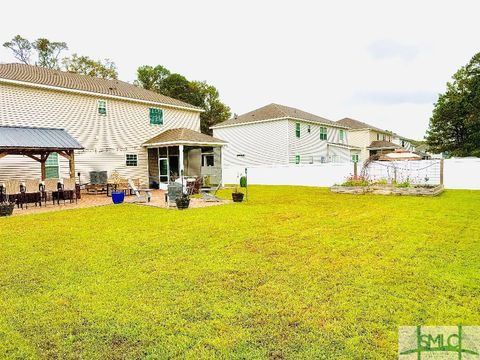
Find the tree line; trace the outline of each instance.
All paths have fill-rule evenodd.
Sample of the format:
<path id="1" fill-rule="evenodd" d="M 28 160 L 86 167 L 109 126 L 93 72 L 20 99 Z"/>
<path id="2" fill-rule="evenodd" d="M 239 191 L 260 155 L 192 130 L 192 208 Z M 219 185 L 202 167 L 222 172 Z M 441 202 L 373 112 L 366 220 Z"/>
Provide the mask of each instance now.
<path id="1" fill-rule="evenodd" d="M 231 115 L 230 108 L 220 100 L 219 92 L 213 85 L 209 85 L 206 81 L 191 81 L 181 74 L 173 73 L 161 65 L 152 66 L 144 65 L 137 68 L 137 77 L 133 84 L 144 88 L 185 102 L 205 110 L 200 114 L 201 122 L 201 129 L 203 133 L 212 134 L 209 127 L 229 119 Z M 107 79 L 119 79 L 116 64 L 109 59 L 95 60 L 88 56 L 75 54 L 68 56 L 61 56 L 69 48 L 65 42 L 58 42 L 43 38 L 31 41 L 18 35 L 3 44 L 4 47 L 10 49 L 17 60 L 21 63 L 86 75 Z"/>
<path id="2" fill-rule="evenodd" d="M 429 150 L 435 153 L 445 153 L 454 156 L 464 157 L 465 156 L 475 156 L 480 157 L 480 52 L 472 57 L 469 63 L 459 69 L 453 76 L 451 81 L 447 83 L 446 90 L 443 94 L 440 94 L 433 111 L 426 137 L 426 139 Z"/>

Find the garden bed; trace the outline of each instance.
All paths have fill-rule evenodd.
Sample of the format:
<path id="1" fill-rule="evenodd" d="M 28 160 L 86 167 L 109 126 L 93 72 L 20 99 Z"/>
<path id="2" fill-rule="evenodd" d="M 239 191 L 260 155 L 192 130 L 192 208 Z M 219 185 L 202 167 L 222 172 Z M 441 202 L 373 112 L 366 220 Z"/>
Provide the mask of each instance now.
<path id="1" fill-rule="evenodd" d="M 364 194 L 368 193 L 380 195 L 393 195 L 416 196 L 436 196 L 444 191 L 444 185 L 428 186 L 422 186 L 400 187 L 395 186 L 391 185 L 379 185 L 357 186 L 347 186 L 335 185 L 330 188 L 331 191 L 336 193 L 355 194 Z"/>

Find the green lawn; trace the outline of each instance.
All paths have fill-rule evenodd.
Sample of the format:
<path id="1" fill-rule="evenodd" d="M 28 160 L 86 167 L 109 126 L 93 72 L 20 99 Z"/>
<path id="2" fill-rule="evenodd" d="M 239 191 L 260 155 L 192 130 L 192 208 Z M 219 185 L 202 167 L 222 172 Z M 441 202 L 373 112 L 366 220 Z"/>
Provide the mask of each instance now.
<path id="1" fill-rule="evenodd" d="M 292 187 L 250 187 L 250 202 L 181 212 L 133 205 L 121 205 L 0 219 L 0 358 L 83 358 L 87 359 L 146 358 L 318 359 L 394 359 L 397 353 L 397 331 L 399 325 L 480 325 L 480 191 L 448 191 L 436 198 L 333 195 L 327 189 Z"/>

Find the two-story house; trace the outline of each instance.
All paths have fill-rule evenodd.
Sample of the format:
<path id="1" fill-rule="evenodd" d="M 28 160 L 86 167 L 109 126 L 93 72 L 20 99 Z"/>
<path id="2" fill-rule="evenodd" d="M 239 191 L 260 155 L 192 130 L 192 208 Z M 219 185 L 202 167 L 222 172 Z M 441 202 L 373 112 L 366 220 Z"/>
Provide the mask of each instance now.
<path id="1" fill-rule="evenodd" d="M 356 146 L 360 148 L 360 155 L 358 161 L 362 162 L 369 158 L 371 155 L 383 153 L 389 153 L 401 148 L 402 138 L 390 131 L 380 129 L 369 124 L 350 118 L 346 118 L 336 121 L 337 124 L 347 127 L 349 140 L 350 145 Z"/>
<path id="2" fill-rule="evenodd" d="M 213 182 L 221 180 L 221 147 L 225 144 L 222 140 L 200 133 L 200 114 L 203 110 L 191 105 L 119 80 L 109 80 L 22 64 L 0 64 L 0 126 L 34 127 L 39 128 L 61 128 L 78 141 L 84 149 L 75 151 L 76 172 L 80 173 L 83 182 L 89 182 L 89 171 L 118 171 L 122 177 L 140 179 L 144 185 L 165 187 L 172 175 L 211 175 Z M 25 156 L 5 156 L 0 159 L 0 180 L 11 178 L 23 179 L 40 177 L 39 164 Z M 46 177 L 65 177 L 69 174 L 67 161 L 53 151 L 48 157 Z"/>
<path id="3" fill-rule="evenodd" d="M 358 157 L 360 149 L 349 144 L 346 126 L 334 122 L 313 114 L 294 108 L 276 104 L 270 104 L 213 126 L 213 136 L 228 142 L 223 151 L 223 164 L 229 166 L 252 166 L 286 164 L 311 164 L 327 162 L 348 162 Z"/>

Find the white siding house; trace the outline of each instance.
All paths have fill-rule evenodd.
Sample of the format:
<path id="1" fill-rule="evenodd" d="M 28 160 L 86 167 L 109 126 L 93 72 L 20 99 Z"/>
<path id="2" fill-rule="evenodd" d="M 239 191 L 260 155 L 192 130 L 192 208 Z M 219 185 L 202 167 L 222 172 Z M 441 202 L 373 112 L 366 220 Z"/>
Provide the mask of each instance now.
<path id="1" fill-rule="evenodd" d="M 214 137 L 224 140 L 228 143 L 224 148 L 223 165 L 228 166 L 239 166 L 243 167 L 265 165 L 310 164 L 329 162 L 350 162 L 352 153 L 356 153 L 359 149 L 349 146 L 346 127 L 312 114 L 297 109 L 275 104 L 271 104 L 239 116 L 212 127 Z"/>
<path id="2" fill-rule="evenodd" d="M 402 149 L 413 152 L 416 150 L 411 141 L 390 131 L 380 129 L 369 124 L 350 118 L 343 118 L 345 119 L 338 120 L 337 123 L 348 127 L 349 144 L 361 148 L 359 160 L 362 162 L 368 159 L 372 155 L 378 153 L 386 153 L 394 151 L 398 149 Z"/>
<path id="3" fill-rule="evenodd" d="M 107 80 L 20 64 L 0 64 L 0 126 L 11 126 L 53 128 L 63 128 L 85 148 L 75 152 L 76 164 L 76 171 L 81 173 L 82 182 L 89 182 L 89 171 L 118 171 L 123 178 L 140 178 L 143 184 L 151 183 L 149 176 L 149 154 L 144 142 L 168 130 L 181 128 L 191 130 L 198 134 L 200 130 L 200 109 L 177 100 L 116 80 Z M 38 178 L 40 173 L 40 165 L 27 157 L 17 156 L 8 156 L 0 159 L 0 180 L 10 178 Z M 59 177 L 68 177 L 68 161 L 58 155 Z M 177 147 L 184 144 L 175 143 Z M 164 144 L 157 144 L 160 148 Z"/>

